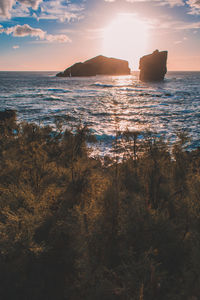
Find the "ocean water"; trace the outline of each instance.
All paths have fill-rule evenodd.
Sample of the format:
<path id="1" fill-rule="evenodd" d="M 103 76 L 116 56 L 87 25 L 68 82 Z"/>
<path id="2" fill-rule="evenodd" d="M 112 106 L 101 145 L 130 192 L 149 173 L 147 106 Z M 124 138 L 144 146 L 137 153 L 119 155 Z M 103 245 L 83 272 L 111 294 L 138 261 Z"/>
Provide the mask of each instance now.
<path id="1" fill-rule="evenodd" d="M 101 143 L 102 151 L 107 151 L 110 147 L 115 135 L 116 130 L 139 130 L 142 132 L 148 130 L 154 131 L 172 141 L 175 139 L 177 130 L 185 130 L 192 139 L 190 147 L 193 149 L 200 146 L 200 72 L 168 72 L 164 81 L 159 83 L 143 83 L 139 81 L 137 72 L 133 72 L 130 76 L 102 76 L 79 78 L 59 78 L 55 77 L 56 72 L 0 72 L 0 110 L 9 109 L 15 109 L 18 113 L 18 120 L 22 120 L 30 122 L 35 122 L 41 125 L 54 125 L 57 118 L 62 118 L 64 126 L 75 126 L 80 122 L 88 125 L 97 138 Z"/>

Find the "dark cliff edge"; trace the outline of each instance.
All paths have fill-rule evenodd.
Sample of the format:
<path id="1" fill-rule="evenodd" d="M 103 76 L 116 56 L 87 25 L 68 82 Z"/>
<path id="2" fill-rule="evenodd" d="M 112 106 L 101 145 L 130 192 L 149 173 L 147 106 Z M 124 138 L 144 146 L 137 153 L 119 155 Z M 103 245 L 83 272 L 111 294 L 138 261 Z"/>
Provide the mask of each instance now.
<path id="1" fill-rule="evenodd" d="M 68 68 L 63 72 L 58 73 L 56 76 L 59 77 L 82 77 L 86 76 L 107 75 L 128 75 L 130 74 L 130 70 L 129 66 L 128 61 L 114 58 L 110 58 L 100 55 L 98 56 L 93 58 L 82 63 L 80 62 L 75 64 Z"/>
<path id="2" fill-rule="evenodd" d="M 164 51 L 158 52 L 160 51 L 156 50 L 151 54 L 147 55 L 140 58 L 140 62 L 139 66 L 140 72 L 140 80 L 143 81 L 160 81 L 164 80 L 165 75 L 167 72 L 167 66 L 166 68 L 168 51 Z"/>

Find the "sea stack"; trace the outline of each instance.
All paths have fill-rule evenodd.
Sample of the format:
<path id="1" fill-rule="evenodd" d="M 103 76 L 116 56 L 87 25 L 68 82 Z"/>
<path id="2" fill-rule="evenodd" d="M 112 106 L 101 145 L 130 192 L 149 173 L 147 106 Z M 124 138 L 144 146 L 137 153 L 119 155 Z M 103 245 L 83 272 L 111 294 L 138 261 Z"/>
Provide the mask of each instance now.
<path id="1" fill-rule="evenodd" d="M 151 54 L 147 55 L 140 58 L 140 62 L 139 66 L 140 72 L 140 80 L 143 81 L 160 81 L 164 80 L 164 77 L 167 71 L 167 66 L 166 68 L 168 51 L 164 51 L 158 52 L 160 51 L 156 50 Z"/>
<path id="2" fill-rule="evenodd" d="M 80 77 L 86 76 L 107 75 L 128 75 L 130 74 L 130 70 L 129 66 L 128 61 L 114 58 L 110 58 L 100 55 L 98 56 L 93 58 L 82 63 L 80 62 L 75 64 L 68 68 L 63 72 L 57 74 L 56 76 L 61 77 Z"/>

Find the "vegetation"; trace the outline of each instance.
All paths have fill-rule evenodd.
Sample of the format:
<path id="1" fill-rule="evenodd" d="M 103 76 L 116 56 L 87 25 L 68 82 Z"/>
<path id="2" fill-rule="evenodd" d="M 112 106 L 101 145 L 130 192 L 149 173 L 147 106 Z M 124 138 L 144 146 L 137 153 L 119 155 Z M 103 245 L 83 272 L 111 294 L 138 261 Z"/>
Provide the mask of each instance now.
<path id="1" fill-rule="evenodd" d="M 137 132 L 126 132 L 121 135 L 124 158 L 118 161 L 117 154 L 119 150 L 118 139 L 116 139 L 114 158 L 91 158 L 86 142 L 92 139 L 86 127 L 79 126 L 74 134 L 67 130 L 63 133 L 59 124 L 56 133 L 49 127 L 40 127 L 34 124 L 17 123 L 14 116 L 0 120 L 0 295 L 0 299 L 41 300 L 80 300 L 119 300 L 191 300 L 200 299 L 200 149 L 189 152 L 185 150 L 186 137 L 181 133 L 170 151 L 167 143 L 149 134 L 143 141 L 139 141 Z"/>

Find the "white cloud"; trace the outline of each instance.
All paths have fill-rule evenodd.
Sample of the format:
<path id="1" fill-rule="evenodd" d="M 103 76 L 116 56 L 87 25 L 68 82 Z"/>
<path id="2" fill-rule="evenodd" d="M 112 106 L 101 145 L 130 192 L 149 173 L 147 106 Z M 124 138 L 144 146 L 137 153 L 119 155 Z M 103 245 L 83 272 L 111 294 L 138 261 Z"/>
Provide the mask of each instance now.
<path id="1" fill-rule="evenodd" d="M 45 36 L 45 40 L 46 40 L 50 42 L 57 42 L 62 43 L 71 42 L 71 41 L 68 36 L 67 36 L 63 34 L 58 35 L 46 34 Z"/>
<path id="2" fill-rule="evenodd" d="M 39 5 L 43 0 L 19 0 L 17 1 L 28 6 L 29 7 L 31 7 L 36 10 L 37 9 Z"/>
<path id="3" fill-rule="evenodd" d="M 46 32 L 38 28 L 33 28 L 28 25 L 29 24 L 25 24 L 23 25 L 17 25 L 13 27 L 11 27 L 4 29 L 4 32 L 9 35 L 10 34 L 11 34 L 15 37 L 26 37 L 24 36 L 39 37 L 40 39 L 44 39 L 45 37 Z"/>
<path id="4" fill-rule="evenodd" d="M 200 0 L 188 0 L 187 3 L 189 6 L 197 8 L 200 8 Z"/>
<path id="5" fill-rule="evenodd" d="M 144 2 L 149 2 L 151 0 L 126 0 L 126 1 L 131 3 Z"/>
<path id="6" fill-rule="evenodd" d="M 78 20 L 83 18 L 83 14 L 84 6 L 80 4 L 73 4 L 68 0 L 53 0 L 49 1 L 37 0 L 0 0 L 0 16 L 4 18 L 19 17 L 25 17 L 30 16 L 30 12 L 29 8 L 37 10 L 37 14 L 32 15 L 38 19 L 58 19 L 61 21 L 66 21 L 64 20 L 71 21 Z M 40 8 L 40 10 L 37 9 Z"/>
<path id="7" fill-rule="evenodd" d="M 15 2 L 15 0 L 0 0 L 0 16 L 6 17 L 9 18 L 10 16 L 9 10 L 10 11 L 12 7 Z"/>
<path id="8" fill-rule="evenodd" d="M 173 43 L 177 45 L 180 44 L 181 44 L 185 41 L 189 39 L 187 37 L 183 37 L 183 39 L 182 40 L 178 40 Z"/>
<path id="9" fill-rule="evenodd" d="M 200 14 L 200 0 L 188 0 L 186 3 L 190 6 L 190 10 L 189 14 L 198 14 L 196 15 Z"/>
<path id="10" fill-rule="evenodd" d="M 175 20 L 172 18 L 168 16 L 164 15 L 160 15 L 159 19 L 154 19 L 150 18 L 148 23 L 149 28 L 152 30 L 156 30 L 157 34 L 158 32 L 158 27 L 160 32 L 179 32 L 186 31 L 181 34 L 184 34 L 183 38 L 186 40 L 186 35 L 189 31 L 194 33 L 195 30 L 196 34 L 200 28 L 200 21 L 193 22 L 181 21 Z"/>
<path id="11" fill-rule="evenodd" d="M 185 4 L 183 0 L 166 0 L 167 1 L 165 1 L 167 5 L 168 3 L 171 7 L 178 6 L 184 6 Z"/>
<path id="12" fill-rule="evenodd" d="M 151 0 L 126 0 L 126 1 L 131 3 L 144 2 L 149 2 Z"/>
<path id="13" fill-rule="evenodd" d="M 115 2 L 115 0 L 103 0 L 106 2 Z"/>
<path id="14" fill-rule="evenodd" d="M 169 5 L 170 7 L 179 6 L 183 6 L 185 5 L 184 0 L 126 0 L 126 1 L 131 3 L 146 2 L 151 2 L 153 4 L 157 4 L 155 5 L 162 6 Z"/>
<path id="15" fill-rule="evenodd" d="M 23 37 L 27 36 L 36 37 L 40 39 L 41 40 L 45 40 L 49 42 L 55 42 L 64 43 L 69 42 L 71 41 L 69 37 L 63 34 L 61 35 L 57 35 L 47 34 L 46 32 L 39 28 L 33 28 L 28 25 L 29 24 L 25 24 L 23 25 L 17 25 L 13 27 L 4 28 L 0 28 L 0 33 L 6 33 L 7 35 L 11 34 L 15 37 Z"/>
<path id="16" fill-rule="evenodd" d="M 0 0 L 0 16 L 7 18 L 10 18 L 11 16 L 11 10 L 12 8 L 17 2 L 21 4 L 25 5 L 34 9 L 37 9 L 39 5 L 43 0 Z"/>
<path id="17" fill-rule="evenodd" d="M 30 16 L 30 12 L 28 7 L 24 5 L 20 5 L 19 3 L 16 5 L 15 5 L 14 9 L 11 9 L 10 14 L 10 18 L 14 17 L 16 18 L 20 17 L 19 18 L 29 17 Z"/>
<path id="18" fill-rule="evenodd" d="M 15 45 L 11 48 L 15 49 L 19 49 L 19 45 Z"/>
<path id="19" fill-rule="evenodd" d="M 41 9 L 41 13 L 38 15 L 38 19 L 57 19 L 63 22 L 66 20 L 69 22 L 83 18 L 83 14 L 84 6 L 80 4 L 81 5 L 75 4 L 71 4 L 67 2 L 63 2 L 59 0 L 54 0 L 52 1 L 44 2 L 40 5 Z"/>
<path id="20" fill-rule="evenodd" d="M 185 6 L 186 4 L 188 5 L 190 9 L 189 14 L 200 14 L 200 0 L 186 0 L 188 1 L 180 0 L 125 0 L 128 2 L 133 3 L 146 2 L 151 2 L 151 4 L 153 4 L 161 6 L 169 5 L 170 7 L 179 6 Z M 106 1 L 111 1 L 109 0 L 103 0 Z"/>

